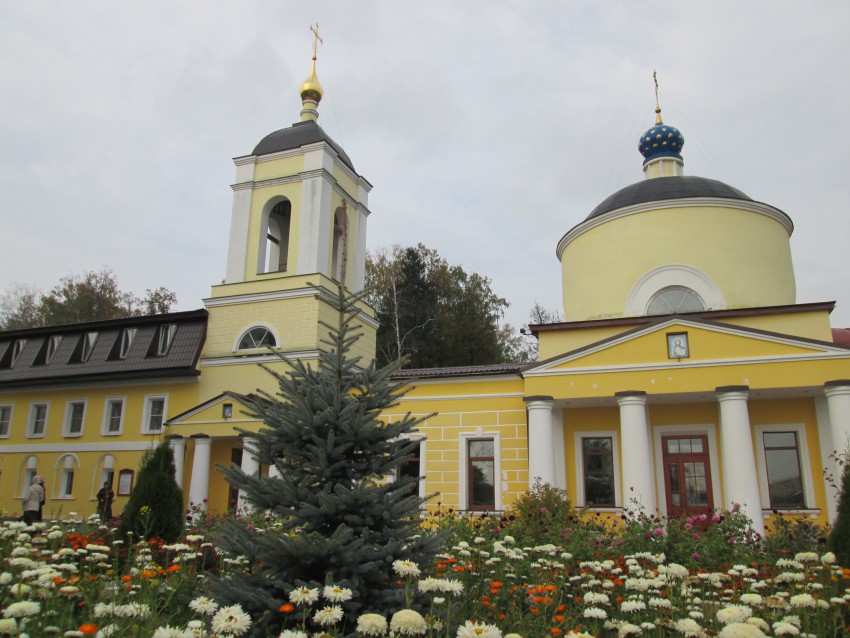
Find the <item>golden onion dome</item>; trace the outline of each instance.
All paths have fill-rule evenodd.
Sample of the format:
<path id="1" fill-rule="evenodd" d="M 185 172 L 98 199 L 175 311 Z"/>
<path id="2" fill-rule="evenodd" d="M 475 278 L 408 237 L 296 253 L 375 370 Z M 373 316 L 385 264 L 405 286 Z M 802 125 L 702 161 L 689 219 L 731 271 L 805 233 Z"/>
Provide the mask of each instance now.
<path id="1" fill-rule="evenodd" d="M 300 88 L 300 95 L 302 100 L 312 100 L 319 103 L 323 95 L 323 89 L 316 75 L 316 59 L 314 56 L 313 60 L 311 70 L 307 78 L 302 84 Z"/>

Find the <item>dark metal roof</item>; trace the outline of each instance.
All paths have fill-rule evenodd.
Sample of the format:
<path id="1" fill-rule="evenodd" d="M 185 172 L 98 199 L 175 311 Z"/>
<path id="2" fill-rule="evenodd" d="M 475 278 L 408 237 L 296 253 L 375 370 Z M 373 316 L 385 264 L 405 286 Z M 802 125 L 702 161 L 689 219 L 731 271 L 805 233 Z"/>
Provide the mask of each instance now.
<path id="1" fill-rule="evenodd" d="M 593 209 L 587 219 L 591 219 L 611 211 L 637 204 L 674 199 L 706 197 L 753 201 L 750 197 L 738 189 L 716 180 L 693 176 L 672 176 L 647 179 L 624 188 L 611 195 Z"/>
<path id="2" fill-rule="evenodd" d="M 206 310 L 194 311 L 105 321 L 0 332 L 0 389 L 14 387 L 63 383 L 79 383 L 103 380 L 118 380 L 199 375 L 196 367 L 205 338 L 208 314 Z M 174 323 L 177 327 L 167 352 L 160 357 L 155 354 L 159 327 Z M 45 343 L 55 336 L 62 336 L 61 341 L 49 363 L 37 363 Z M 81 342 L 89 332 L 98 332 L 90 357 L 85 361 L 79 361 L 78 355 Z M 117 357 L 120 340 L 125 328 L 135 328 L 137 332 L 124 358 Z M 9 354 L 15 343 L 22 339 L 26 341 L 14 365 L 9 365 Z"/>
<path id="3" fill-rule="evenodd" d="M 517 374 L 534 364 L 524 363 L 500 363 L 502 364 L 479 365 L 436 368 L 402 369 L 393 372 L 391 377 L 395 379 L 419 379 L 441 377 L 476 376 L 507 374 Z"/>
<path id="4" fill-rule="evenodd" d="M 252 155 L 263 155 L 288 150 L 296 149 L 306 145 L 318 142 L 326 142 L 337 154 L 344 164 L 354 171 L 353 163 L 343 149 L 331 139 L 329 135 L 315 122 L 310 120 L 295 123 L 291 126 L 271 133 L 262 139 L 253 150 Z"/>

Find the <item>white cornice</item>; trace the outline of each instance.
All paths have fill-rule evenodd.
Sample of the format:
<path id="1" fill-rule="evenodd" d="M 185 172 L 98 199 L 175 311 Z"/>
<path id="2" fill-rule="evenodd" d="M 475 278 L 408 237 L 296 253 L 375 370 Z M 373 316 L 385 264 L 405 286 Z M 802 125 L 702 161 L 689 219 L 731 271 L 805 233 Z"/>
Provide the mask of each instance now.
<path id="1" fill-rule="evenodd" d="M 235 295 L 218 298 L 207 298 L 202 300 L 206 308 L 222 307 L 243 304 L 278 300 L 298 298 L 315 296 L 319 294 L 319 289 L 315 287 L 307 287 L 290 290 L 282 290 Z"/>
<path id="2" fill-rule="evenodd" d="M 524 392 L 516 392 L 514 393 L 497 393 L 475 394 L 453 395 L 435 395 L 410 397 L 408 396 L 398 399 L 398 403 L 412 403 L 426 401 L 442 401 L 465 400 L 499 399 L 506 398 L 523 398 Z M 479 412 L 491 412 L 496 411 L 500 412 L 519 411 L 525 412 L 525 405 L 521 407 L 493 410 L 483 410 Z M 463 411 L 466 415 L 470 412 Z M 446 414 L 442 412 L 439 414 Z"/>
<path id="3" fill-rule="evenodd" d="M 34 444 L 21 444 L 3 445 L 3 453 L 37 453 L 66 452 L 70 453 L 79 452 L 104 452 L 127 451 L 139 451 L 154 448 L 158 443 L 158 439 L 149 439 L 141 441 L 123 441 L 96 443 L 73 443 L 69 441 L 60 443 Z"/>
<path id="4" fill-rule="evenodd" d="M 200 361 L 200 367 L 212 367 L 266 363 L 280 362 L 282 357 L 287 360 L 294 360 L 317 359 L 319 356 L 319 350 L 310 350 L 306 351 L 286 352 L 278 352 L 261 355 L 237 356 L 229 356 L 202 358 Z"/>
<path id="5" fill-rule="evenodd" d="M 753 201 L 706 197 L 694 197 L 646 202 L 613 210 L 593 218 L 584 221 L 575 226 L 562 237 L 556 248 L 556 256 L 560 261 L 563 251 L 567 245 L 582 234 L 605 223 L 624 217 L 650 211 L 675 208 L 696 207 L 734 208 L 764 215 L 776 221 L 782 225 L 790 237 L 793 231 L 793 223 L 788 215 L 778 209 L 763 203 Z"/>

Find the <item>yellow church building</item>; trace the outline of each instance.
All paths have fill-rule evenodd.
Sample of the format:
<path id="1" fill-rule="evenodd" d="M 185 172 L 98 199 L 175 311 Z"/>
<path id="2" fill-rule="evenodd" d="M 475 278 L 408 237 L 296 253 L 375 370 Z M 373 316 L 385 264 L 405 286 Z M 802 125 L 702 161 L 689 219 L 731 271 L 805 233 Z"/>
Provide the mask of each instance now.
<path id="1" fill-rule="evenodd" d="M 554 246 L 562 267 L 564 322 L 530 326 L 539 341 L 539 362 L 399 371 L 413 388 L 384 418 L 431 414 L 415 432 L 419 447 L 400 470 L 422 476 L 419 493 L 456 510 L 502 510 L 538 480 L 565 490 L 575 507 L 612 514 L 637 506 L 671 516 L 742 506 L 760 532 L 774 511 L 798 514 L 823 524 L 835 517 L 835 489 L 826 477 L 839 475 L 834 453 L 844 451 L 850 439 L 850 346 L 845 338 L 834 339 L 829 319 L 834 302 L 797 304 L 790 244 L 793 223 L 786 213 L 719 181 L 684 175 L 681 131 L 664 123 L 656 107 L 656 123 L 640 137 L 644 179 L 609 196 Z M 357 173 L 350 157 L 316 123 L 323 90 L 316 76 L 315 60 L 302 89 L 301 121 L 264 137 L 249 154 L 237 157 L 225 279 L 196 311 L 0 333 L 0 506 L 16 515 L 32 476 L 44 474 L 47 484 L 46 515 L 95 512 L 97 491 L 105 481 L 113 484 L 119 513 L 130 493 L 143 452 L 167 436 L 188 506 L 221 513 L 240 504 L 215 466 L 236 463 L 249 473 L 277 471 L 260 465 L 237 433 L 262 427 L 244 413 L 245 397 L 260 388 L 274 391 L 274 379 L 256 364 L 286 371 L 280 356 L 310 362 L 324 349 L 322 321 L 333 320 L 332 299 L 340 276 L 350 291 L 364 287 L 369 182 Z M 357 320 L 364 334 L 355 353 L 365 362 L 374 358 L 376 323 L 374 310 L 363 304 Z"/>

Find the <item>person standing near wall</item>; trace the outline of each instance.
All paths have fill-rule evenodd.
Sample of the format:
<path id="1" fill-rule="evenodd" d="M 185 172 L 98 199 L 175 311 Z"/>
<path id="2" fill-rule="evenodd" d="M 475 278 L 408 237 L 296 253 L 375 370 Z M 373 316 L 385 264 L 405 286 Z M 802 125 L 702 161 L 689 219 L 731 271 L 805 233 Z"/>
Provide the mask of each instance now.
<path id="1" fill-rule="evenodd" d="M 27 525 L 31 525 L 40 519 L 40 511 L 45 498 L 44 480 L 41 475 L 34 476 L 25 496 L 23 504 L 23 520 Z"/>

